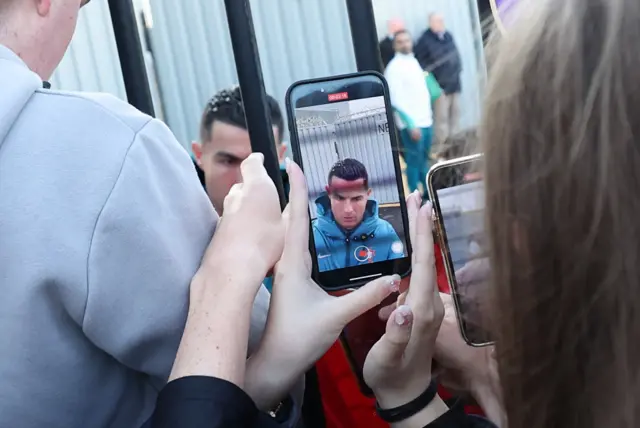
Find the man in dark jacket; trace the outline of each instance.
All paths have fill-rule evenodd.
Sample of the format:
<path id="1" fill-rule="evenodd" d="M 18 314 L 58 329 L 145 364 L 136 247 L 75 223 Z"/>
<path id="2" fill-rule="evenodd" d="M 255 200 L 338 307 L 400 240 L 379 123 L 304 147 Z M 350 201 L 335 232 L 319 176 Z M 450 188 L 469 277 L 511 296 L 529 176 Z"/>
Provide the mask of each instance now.
<path id="1" fill-rule="evenodd" d="M 380 41 L 379 48 L 383 66 L 385 69 L 389 63 L 395 55 L 394 42 L 394 37 L 396 33 L 405 29 L 404 21 L 396 18 L 388 21 L 387 26 L 388 32 L 386 37 Z"/>
<path id="2" fill-rule="evenodd" d="M 414 49 L 416 57 L 425 70 L 432 73 L 444 91 L 437 101 L 435 107 L 435 133 L 436 153 L 443 149 L 443 145 L 448 136 L 456 132 L 460 116 L 459 103 L 461 88 L 460 74 L 462 69 L 461 58 L 451 33 L 446 30 L 443 16 L 438 13 L 432 13 L 429 18 L 429 27 L 419 39 Z"/>

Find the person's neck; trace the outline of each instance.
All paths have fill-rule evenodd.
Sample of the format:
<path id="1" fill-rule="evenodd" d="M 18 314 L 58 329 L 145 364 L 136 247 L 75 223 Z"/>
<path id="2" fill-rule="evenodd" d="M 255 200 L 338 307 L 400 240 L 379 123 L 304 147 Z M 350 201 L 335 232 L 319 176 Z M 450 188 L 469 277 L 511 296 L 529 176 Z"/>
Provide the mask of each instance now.
<path id="1" fill-rule="evenodd" d="M 15 53 L 26 65 L 30 70 L 39 75 L 42 80 L 48 80 L 53 72 L 55 68 L 48 65 L 41 54 L 41 48 L 34 49 L 33 46 L 40 46 L 36 33 L 25 28 L 20 30 L 15 30 L 15 27 L 6 27 L 0 34 L 0 44 Z"/>

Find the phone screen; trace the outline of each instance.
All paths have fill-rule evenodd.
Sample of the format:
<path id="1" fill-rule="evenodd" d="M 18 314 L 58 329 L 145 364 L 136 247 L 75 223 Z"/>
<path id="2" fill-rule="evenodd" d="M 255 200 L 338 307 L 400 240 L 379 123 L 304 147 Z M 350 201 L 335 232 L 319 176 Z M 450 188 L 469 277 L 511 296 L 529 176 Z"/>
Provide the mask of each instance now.
<path id="1" fill-rule="evenodd" d="M 434 205 L 439 223 L 443 250 L 449 278 L 463 336 L 469 344 L 477 346 L 491 343 L 486 321 L 486 302 L 488 294 L 488 283 L 490 271 L 487 243 L 484 222 L 484 183 L 479 175 L 479 156 L 463 161 L 434 167 L 429 175 L 429 184 L 434 194 Z"/>
<path id="2" fill-rule="evenodd" d="M 395 273 L 404 274 L 410 270 L 410 245 L 408 241 L 406 208 L 393 125 L 385 85 L 381 77 L 372 73 L 296 84 L 290 90 L 287 102 L 290 113 L 290 124 L 294 154 L 304 171 L 309 188 L 309 208 L 312 225 L 312 254 L 315 259 L 314 270 L 320 285 L 329 289 L 344 288 L 374 279 L 378 276 Z"/>

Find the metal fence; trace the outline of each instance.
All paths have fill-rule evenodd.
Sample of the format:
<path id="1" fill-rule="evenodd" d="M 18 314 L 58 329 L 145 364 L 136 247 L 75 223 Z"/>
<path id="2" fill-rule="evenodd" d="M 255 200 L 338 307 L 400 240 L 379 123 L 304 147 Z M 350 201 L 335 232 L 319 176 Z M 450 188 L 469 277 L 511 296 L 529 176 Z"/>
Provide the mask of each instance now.
<path id="1" fill-rule="evenodd" d="M 329 171 L 336 162 L 348 158 L 352 158 L 362 162 L 367 169 L 370 185 L 373 190 L 372 197 L 382 204 L 395 203 L 399 202 L 399 196 L 395 174 L 393 154 L 390 148 L 388 123 L 385 108 L 340 118 L 333 124 L 303 127 L 299 130 L 305 173 L 308 182 L 312 217 L 316 217 L 314 200 L 325 190 Z"/>
<path id="2" fill-rule="evenodd" d="M 235 69 L 223 2 L 219 0 L 151 0 L 153 26 L 149 31 L 167 122 L 180 141 L 186 146 L 198 137 L 199 120 L 207 100 L 217 91 L 238 82 Z M 284 96 L 289 85 L 297 80 L 347 73 L 356 71 L 345 0 L 250 0 L 265 84 L 268 93 L 275 97 L 284 109 Z M 385 35 L 387 18 L 402 17 L 416 38 L 426 28 L 430 11 L 440 11 L 445 15 L 448 28 L 455 37 L 463 62 L 462 82 L 463 86 L 461 128 L 476 125 L 479 115 L 479 72 L 476 62 L 482 48 L 480 32 L 474 28 L 478 13 L 471 6 L 477 0 L 373 0 L 379 38 Z"/>

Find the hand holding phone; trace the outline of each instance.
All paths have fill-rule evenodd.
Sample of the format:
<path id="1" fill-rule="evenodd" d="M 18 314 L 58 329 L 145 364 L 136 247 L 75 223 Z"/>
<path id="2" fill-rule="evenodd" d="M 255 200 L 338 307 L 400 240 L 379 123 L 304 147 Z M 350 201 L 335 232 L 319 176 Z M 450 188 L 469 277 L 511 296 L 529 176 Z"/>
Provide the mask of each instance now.
<path id="1" fill-rule="evenodd" d="M 311 279 L 311 267 L 308 243 L 309 235 L 308 193 L 303 173 L 294 162 L 286 162 L 290 183 L 290 202 L 284 213 L 286 232 L 283 254 L 275 269 L 275 278 L 266 329 L 258 350 L 248 361 L 244 388 L 260 408 L 269 408 L 282 398 L 300 376 L 334 344 L 344 327 L 356 317 L 377 305 L 399 287 L 400 276 L 388 276 L 377 278 L 357 290 L 339 297 L 330 296 Z"/>
<path id="2" fill-rule="evenodd" d="M 428 202 L 418 211 L 417 207 L 409 210 L 415 227 L 412 231 L 414 246 L 414 261 L 410 283 L 404 303 L 393 311 L 387 322 L 385 335 L 374 345 L 366 359 L 363 372 L 364 379 L 374 392 L 379 403 L 384 408 L 393 408 L 409 403 L 424 393 L 431 381 L 431 366 L 436 341 L 444 313 L 444 307 L 439 294 L 436 278 L 431 215 L 431 206 Z M 446 412 L 446 406 L 442 403 L 442 406 Z"/>

